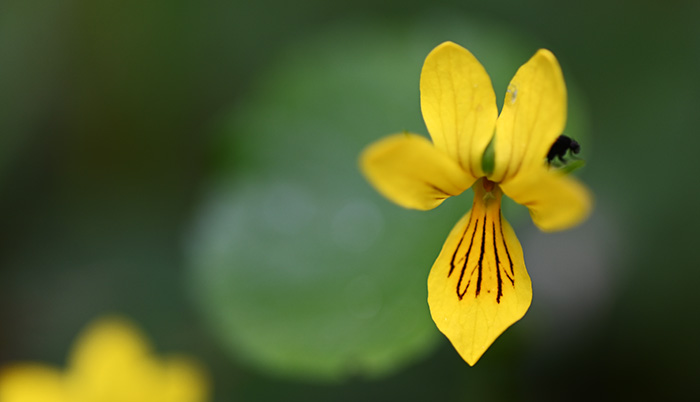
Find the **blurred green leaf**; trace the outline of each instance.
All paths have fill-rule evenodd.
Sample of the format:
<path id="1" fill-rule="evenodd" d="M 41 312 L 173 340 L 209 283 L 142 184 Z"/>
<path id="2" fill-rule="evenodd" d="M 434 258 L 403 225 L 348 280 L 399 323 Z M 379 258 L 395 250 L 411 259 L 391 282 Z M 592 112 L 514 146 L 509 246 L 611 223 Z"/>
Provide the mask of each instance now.
<path id="1" fill-rule="evenodd" d="M 469 48 L 480 58 L 503 92 L 512 74 L 537 48 L 522 46 L 522 40 L 504 34 L 501 28 L 480 24 L 465 24 L 463 19 L 428 19 L 411 25 L 377 28 L 345 26 L 290 48 L 261 74 L 246 102 L 236 107 L 220 139 L 222 172 L 211 185 L 191 239 L 191 268 L 193 293 L 214 330 L 234 358 L 246 360 L 260 368 L 281 375 L 328 380 L 339 379 L 351 375 L 383 375 L 425 355 L 440 337 L 430 318 L 426 302 L 426 277 L 449 229 L 471 206 L 470 194 L 452 199 L 436 210 L 425 213 L 404 210 L 381 198 L 360 176 L 356 159 L 363 147 L 385 135 L 405 130 L 426 134 L 419 108 L 418 80 L 423 60 L 432 48 L 448 38 Z"/>

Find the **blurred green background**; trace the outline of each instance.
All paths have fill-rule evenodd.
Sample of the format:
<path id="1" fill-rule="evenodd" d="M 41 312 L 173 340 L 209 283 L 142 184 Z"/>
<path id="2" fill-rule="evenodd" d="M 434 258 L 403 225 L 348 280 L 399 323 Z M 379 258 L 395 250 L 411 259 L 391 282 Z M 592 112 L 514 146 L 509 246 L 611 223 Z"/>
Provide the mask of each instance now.
<path id="1" fill-rule="evenodd" d="M 182 351 L 201 358 L 213 377 L 215 401 L 332 400 L 524 400 L 676 398 L 694 396 L 700 350 L 698 234 L 698 186 L 700 33 L 698 1 L 490 1 L 283 2 L 279 0 L 218 2 L 150 1 L 95 2 L 9 1 L 0 3 L 0 364 L 23 359 L 61 364 L 78 330 L 103 313 L 120 312 L 132 318 L 149 334 L 159 352 Z M 470 207 L 469 194 L 455 198 L 431 212 L 405 211 L 384 200 L 364 182 L 355 165 L 361 147 L 387 134 L 404 130 L 427 134 L 420 115 L 418 80 L 423 59 L 433 47 L 448 39 L 470 48 L 491 75 L 499 102 L 514 71 L 540 47 L 550 48 L 560 59 L 569 90 L 570 112 L 567 133 L 581 140 L 586 166 L 579 174 L 596 194 L 596 210 L 588 222 L 572 231 L 546 235 L 536 231 L 521 208 L 510 205 L 506 213 L 522 243 L 535 294 L 529 313 L 493 345 L 474 368 L 468 367 L 431 323 L 425 300 L 427 273 L 451 226 Z"/>

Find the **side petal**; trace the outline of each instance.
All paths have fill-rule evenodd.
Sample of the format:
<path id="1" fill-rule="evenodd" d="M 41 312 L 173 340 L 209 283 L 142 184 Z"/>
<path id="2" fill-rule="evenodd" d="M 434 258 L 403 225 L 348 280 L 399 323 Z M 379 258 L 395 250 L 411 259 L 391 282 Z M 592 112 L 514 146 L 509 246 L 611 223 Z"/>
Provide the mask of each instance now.
<path id="1" fill-rule="evenodd" d="M 494 172 L 488 177 L 493 181 L 500 182 L 516 175 L 520 172 L 544 165 L 546 156 L 551 146 L 562 133 L 566 123 L 567 103 L 566 87 L 560 67 L 554 55 L 548 50 L 540 49 L 528 62 L 521 66 L 510 83 L 506 94 L 502 111 L 497 122 L 495 138 L 495 163 Z"/>
<path id="2" fill-rule="evenodd" d="M 445 154 L 439 151 L 425 138 L 415 134 L 406 134 L 393 135 L 373 143 L 364 150 L 360 157 L 360 164 L 362 171 L 368 180 L 380 193 L 397 204 L 407 208 L 426 210 L 436 207 L 446 198 L 459 194 L 469 187 L 476 179 L 463 170 Z"/>
<path id="3" fill-rule="evenodd" d="M 518 203 L 527 206 L 534 224 L 544 231 L 555 231 L 567 229 L 578 224 L 587 218 L 591 211 L 593 202 L 591 193 L 587 188 L 575 179 L 558 172 L 541 169 L 538 171 L 534 170 L 528 175 L 519 175 L 515 178 L 501 184 L 504 193 Z"/>
<path id="4" fill-rule="evenodd" d="M 447 154 L 474 177 L 482 177 L 481 157 L 493 135 L 497 114 L 495 95 L 490 78 L 483 67 L 469 51 L 452 42 L 445 42 L 438 46 L 427 56 L 422 69 L 420 81 L 421 105 L 423 117 L 436 148 Z"/>
<path id="5" fill-rule="evenodd" d="M 40 364 L 28 363 L 23 363 L 5 367 L 0 373 L 0 401 L 5 402 L 69 402 L 62 375 L 58 370 L 52 367 Z"/>
<path id="6" fill-rule="evenodd" d="M 445 335 L 468 364 L 474 365 L 499 335 L 523 316 L 530 306 L 532 298 L 531 282 L 525 267 L 521 246 L 511 227 L 502 217 L 500 210 L 500 192 L 495 188 L 495 198 L 484 200 L 483 192 L 476 191 L 473 209 L 462 218 L 452 230 L 431 270 L 428 280 L 428 301 L 432 317 L 440 331 Z M 481 187 L 479 182 L 474 187 Z"/>

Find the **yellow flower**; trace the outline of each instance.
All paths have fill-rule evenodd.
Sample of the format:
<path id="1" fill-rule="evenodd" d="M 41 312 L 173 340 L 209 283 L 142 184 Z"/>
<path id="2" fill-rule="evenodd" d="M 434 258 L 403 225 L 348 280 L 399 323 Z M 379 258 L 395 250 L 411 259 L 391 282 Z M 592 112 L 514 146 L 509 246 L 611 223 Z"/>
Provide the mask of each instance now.
<path id="1" fill-rule="evenodd" d="M 472 209 L 460 219 L 450 233 L 430 272 L 428 280 L 428 302 L 433 320 L 468 364 L 473 366 L 500 334 L 523 316 L 531 304 L 532 294 L 531 282 L 525 267 L 521 246 L 513 230 L 501 213 L 501 198 L 504 193 L 518 203 L 527 206 L 535 225 L 546 232 L 565 229 L 584 221 L 591 208 L 591 196 L 584 186 L 546 163 L 547 152 L 564 130 L 566 115 L 566 89 L 562 73 L 554 54 L 542 48 L 517 71 L 508 88 L 502 110 L 499 116 L 491 81 L 483 67 L 469 51 L 451 42 L 445 42 L 434 49 L 426 58 L 420 77 L 421 110 L 433 143 L 419 135 L 407 133 L 393 135 L 370 145 L 361 156 L 360 165 L 367 179 L 387 198 L 406 208 L 429 210 L 470 187 L 475 191 Z M 489 161 L 485 154 L 490 142 L 494 153 Z"/>
<path id="2" fill-rule="evenodd" d="M 153 356 L 144 336 L 131 324 L 123 319 L 111 317 L 99 320 L 93 323 L 81 334 L 70 356 L 67 370 L 63 373 L 57 368 L 37 363 L 17 363 L 0 370 L 0 402 L 204 402 L 208 396 L 208 382 L 201 368 L 195 363 L 184 357 L 170 357 L 166 359 L 159 359 Z"/>

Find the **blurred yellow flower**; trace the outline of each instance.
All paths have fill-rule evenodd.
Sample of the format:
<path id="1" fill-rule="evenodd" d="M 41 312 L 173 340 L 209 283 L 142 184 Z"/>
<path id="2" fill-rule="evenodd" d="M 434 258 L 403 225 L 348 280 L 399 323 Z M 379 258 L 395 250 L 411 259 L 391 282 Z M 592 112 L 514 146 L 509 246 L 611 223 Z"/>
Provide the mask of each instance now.
<path id="1" fill-rule="evenodd" d="M 80 335 L 70 355 L 67 369 L 63 372 L 57 368 L 37 363 L 16 363 L 0 370 L 0 401 L 5 402 L 200 402 L 208 399 L 209 385 L 203 370 L 194 362 L 184 357 L 176 356 L 160 359 L 153 355 L 145 337 L 129 322 L 122 318 L 110 317 L 95 321 Z"/>
<path id="2" fill-rule="evenodd" d="M 364 174 L 380 193 L 403 207 L 428 210 L 471 187 L 475 193 L 472 209 L 462 217 L 450 233 L 431 270 L 428 280 L 428 301 L 433 320 L 468 364 L 473 365 L 500 334 L 525 314 L 532 300 L 531 282 L 526 270 L 521 246 L 513 230 L 501 214 L 501 198 L 504 193 L 517 202 L 528 207 L 535 225 L 545 231 L 563 230 L 577 224 L 586 218 L 591 208 L 591 196 L 584 186 L 546 163 L 546 155 L 564 129 L 566 117 L 566 88 L 559 64 L 551 52 L 541 49 L 517 71 L 508 88 L 502 111 L 498 114 L 491 80 L 482 66 L 469 51 L 451 42 L 445 42 L 434 49 L 425 59 L 420 80 L 422 114 L 432 140 L 410 133 L 397 134 L 378 141 L 367 148 L 361 156 L 360 163 Z"/>

